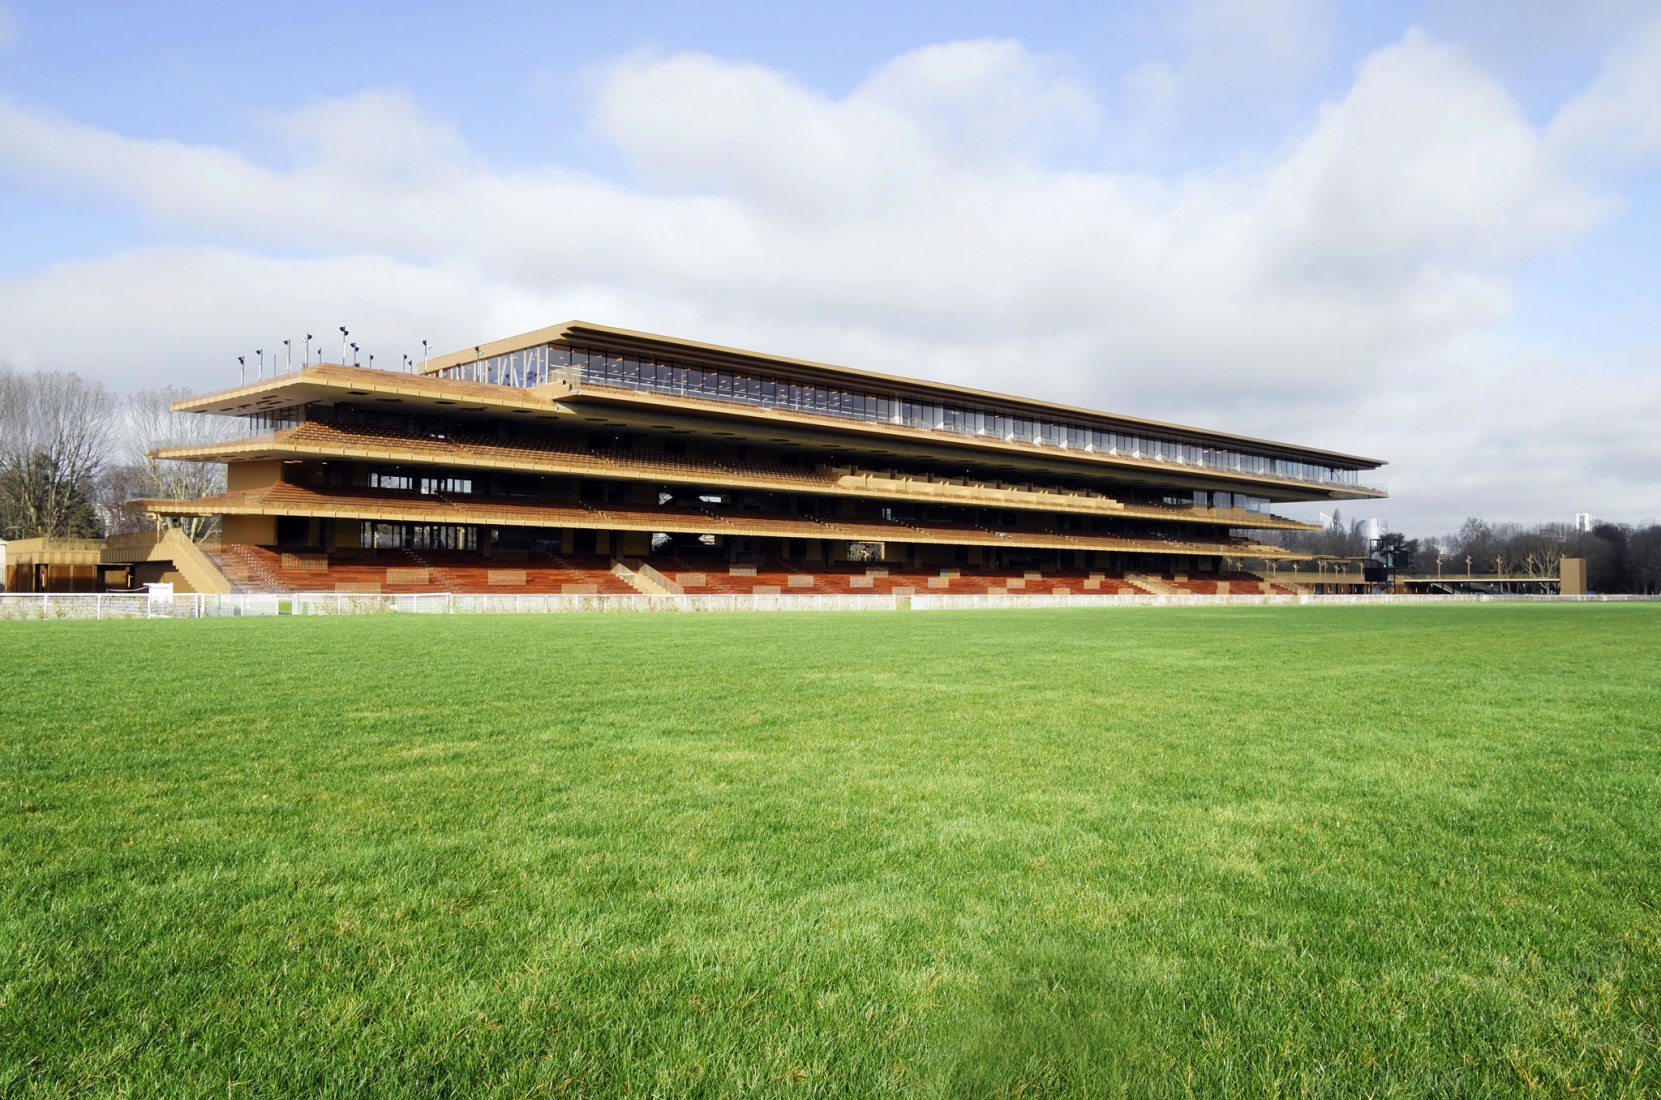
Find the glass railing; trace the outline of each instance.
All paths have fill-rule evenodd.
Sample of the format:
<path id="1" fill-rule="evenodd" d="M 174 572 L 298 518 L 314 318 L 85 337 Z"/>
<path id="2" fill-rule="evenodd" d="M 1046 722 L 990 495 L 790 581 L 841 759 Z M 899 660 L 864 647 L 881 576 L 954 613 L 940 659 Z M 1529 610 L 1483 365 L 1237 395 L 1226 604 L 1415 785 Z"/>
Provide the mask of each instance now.
<path id="1" fill-rule="evenodd" d="M 1024 443 L 1028 445 L 1365 491 L 1357 469 L 1290 460 L 1244 449 L 1211 447 L 1146 432 L 1114 431 L 993 408 L 917 400 L 865 390 L 826 386 L 767 376 L 708 369 L 673 362 L 560 345 L 546 345 L 466 363 L 437 372 L 443 377 L 528 388 L 562 380 L 578 387 L 597 386 L 935 432 Z"/>

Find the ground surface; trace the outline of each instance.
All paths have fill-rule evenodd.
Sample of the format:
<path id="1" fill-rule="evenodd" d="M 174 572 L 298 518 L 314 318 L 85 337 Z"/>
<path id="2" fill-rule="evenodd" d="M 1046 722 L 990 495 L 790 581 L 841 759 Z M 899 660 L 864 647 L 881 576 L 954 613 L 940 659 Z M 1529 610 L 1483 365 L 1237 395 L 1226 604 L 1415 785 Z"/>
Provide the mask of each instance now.
<path id="1" fill-rule="evenodd" d="M 1117 1095 L 1655 1095 L 1661 1092 L 1661 606 L 1607 605 L 1200 609 L 960 613 L 481 617 L 0 624 L 0 1095 Z"/>

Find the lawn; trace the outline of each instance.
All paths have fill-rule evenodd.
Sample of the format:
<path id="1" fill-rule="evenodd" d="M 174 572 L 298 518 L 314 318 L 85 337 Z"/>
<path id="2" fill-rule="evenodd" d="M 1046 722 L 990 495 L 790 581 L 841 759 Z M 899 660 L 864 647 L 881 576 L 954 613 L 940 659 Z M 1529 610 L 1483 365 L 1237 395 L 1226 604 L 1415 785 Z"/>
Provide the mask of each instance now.
<path id="1" fill-rule="evenodd" d="M 1461 606 L 837 614 L 463 617 L 0 623 L 0 1095 L 507 1096 L 1661 1095 L 1661 605 Z"/>

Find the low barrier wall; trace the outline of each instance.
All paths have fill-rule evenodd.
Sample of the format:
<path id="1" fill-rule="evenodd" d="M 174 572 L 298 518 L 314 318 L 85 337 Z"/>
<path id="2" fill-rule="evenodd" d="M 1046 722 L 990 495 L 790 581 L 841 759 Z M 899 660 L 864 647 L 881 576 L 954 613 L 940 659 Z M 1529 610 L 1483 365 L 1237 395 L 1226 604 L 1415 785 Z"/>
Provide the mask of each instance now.
<path id="1" fill-rule="evenodd" d="M 1410 605 L 1415 604 L 1655 602 L 1661 597 L 1629 595 L 1556 596 L 1484 594 L 1462 595 L 988 595 L 919 594 L 908 597 L 889 595 L 635 595 L 351 594 L 329 592 L 292 595 L 179 593 L 166 597 L 135 593 L 73 594 L 0 594 L 0 620 L 199 618 L 278 615 L 285 601 L 294 615 L 427 614 L 525 614 L 603 612 L 926 611 L 1070 608 Z"/>
<path id="2" fill-rule="evenodd" d="M 293 615 L 325 615 L 394 613 L 441 614 L 600 612 L 833 611 L 893 611 L 901 609 L 901 598 L 890 595 L 814 595 L 792 596 L 719 595 L 594 595 L 389 594 L 300 593 L 291 597 Z"/>
<path id="3" fill-rule="evenodd" d="M 1286 595 L 1250 594 L 1212 595 L 1182 594 L 1158 595 L 985 595 L 919 594 L 911 597 L 910 609 L 921 611 L 945 610 L 1205 606 L 1233 607 L 1248 606 L 1345 606 L 1512 602 L 1529 603 L 1656 601 L 1661 597 L 1632 595 L 1539 595 L 1515 594 L 1421 595 L 1381 594 L 1308 594 Z"/>
<path id="4" fill-rule="evenodd" d="M 241 616 L 274 616 L 281 610 L 277 595 L 247 594 L 176 593 L 168 597 L 137 593 L 64 594 L 54 593 L 22 594 L 0 594 L 0 620 L 123 619 L 168 618 L 207 618 Z"/>

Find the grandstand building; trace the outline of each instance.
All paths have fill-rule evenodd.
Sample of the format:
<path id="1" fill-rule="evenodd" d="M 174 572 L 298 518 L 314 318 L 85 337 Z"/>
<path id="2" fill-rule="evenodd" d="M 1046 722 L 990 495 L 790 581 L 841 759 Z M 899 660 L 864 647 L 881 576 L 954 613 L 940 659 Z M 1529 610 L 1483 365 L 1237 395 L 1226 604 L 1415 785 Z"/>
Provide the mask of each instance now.
<path id="1" fill-rule="evenodd" d="M 228 490 L 202 499 L 133 501 L 159 517 L 221 516 L 221 541 L 208 552 L 228 590 L 644 592 L 1082 592 L 1265 591 L 1266 580 L 1240 572 L 1239 560 L 1299 558 L 1259 540 L 1267 529 L 1314 529 L 1270 510 L 1277 503 L 1383 496 L 1362 482 L 1375 459 L 573 321 L 427 361 L 416 374 L 325 363 L 176 404 L 177 409 L 245 418 L 250 434 L 232 443 L 162 449 L 156 457 L 228 464 Z"/>

